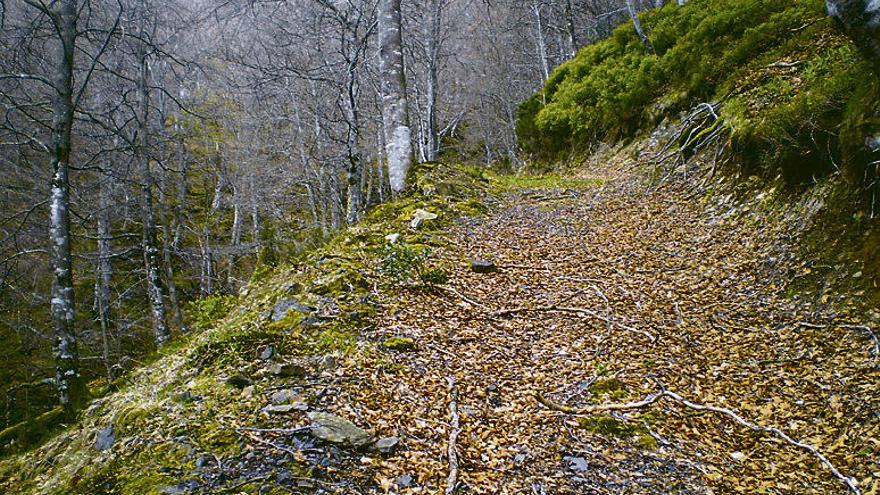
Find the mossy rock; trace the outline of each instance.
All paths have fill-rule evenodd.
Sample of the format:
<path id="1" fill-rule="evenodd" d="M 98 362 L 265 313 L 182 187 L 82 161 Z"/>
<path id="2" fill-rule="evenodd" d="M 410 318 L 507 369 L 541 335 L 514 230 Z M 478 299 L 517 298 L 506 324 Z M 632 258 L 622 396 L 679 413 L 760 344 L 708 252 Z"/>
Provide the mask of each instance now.
<path id="1" fill-rule="evenodd" d="M 351 269 L 338 272 L 318 279 L 313 282 L 311 286 L 311 292 L 324 296 L 341 296 L 354 291 L 370 289 L 370 285 L 366 278 L 360 273 Z"/>
<path id="2" fill-rule="evenodd" d="M 413 339 L 404 337 L 393 337 L 386 339 L 383 343 L 384 347 L 389 350 L 401 352 L 411 351 L 415 349 L 416 345 Z"/>

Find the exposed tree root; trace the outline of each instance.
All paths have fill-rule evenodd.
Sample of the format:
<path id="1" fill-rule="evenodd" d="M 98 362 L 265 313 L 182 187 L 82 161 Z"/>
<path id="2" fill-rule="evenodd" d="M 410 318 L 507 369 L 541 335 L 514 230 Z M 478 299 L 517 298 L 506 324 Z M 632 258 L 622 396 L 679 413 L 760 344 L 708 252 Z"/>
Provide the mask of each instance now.
<path id="1" fill-rule="evenodd" d="M 450 431 L 447 450 L 449 468 L 449 472 L 445 491 L 445 495 L 451 495 L 457 490 L 459 469 L 457 450 L 457 438 L 460 432 L 460 419 L 457 404 L 457 392 L 454 378 L 450 376 L 447 380 L 450 402 L 449 401 Z"/>
<path id="2" fill-rule="evenodd" d="M 646 331 L 618 322 L 586 308 L 551 305 L 546 306 L 528 307 L 526 306 L 506 309 L 492 312 L 488 315 L 493 318 L 513 315 L 518 313 L 535 312 L 557 312 L 583 314 L 590 316 L 622 329 L 643 335 L 653 343 L 657 342 L 657 337 Z"/>
<path id="3" fill-rule="evenodd" d="M 587 414 L 599 412 L 637 409 L 646 407 L 663 398 L 667 398 L 692 410 L 714 412 L 726 416 L 735 422 L 751 430 L 759 432 L 773 434 L 787 443 L 811 454 L 837 478 L 846 484 L 850 491 L 857 495 L 861 493 L 854 479 L 843 474 L 816 448 L 810 445 L 794 439 L 776 427 L 768 427 L 747 421 L 731 409 L 692 402 L 673 392 L 664 390 L 647 396 L 643 400 L 626 403 L 615 403 L 574 408 L 555 403 L 538 393 L 535 394 L 536 400 L 548 408 L 570 414 Z"/>

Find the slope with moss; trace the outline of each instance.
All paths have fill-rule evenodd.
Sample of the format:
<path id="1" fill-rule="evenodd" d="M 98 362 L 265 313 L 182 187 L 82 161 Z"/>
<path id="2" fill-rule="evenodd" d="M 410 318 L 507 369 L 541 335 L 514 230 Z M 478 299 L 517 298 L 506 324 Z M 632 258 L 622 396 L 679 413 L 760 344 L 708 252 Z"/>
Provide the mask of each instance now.
<path id="1" fill-rule="evenodd" d="M 853 180 L 867 185 L 877 173 L 869 164 L 873 159 L 864 153 L 864 137 L 880 132 L 880 118 L 877 77 L 855 47 L 825 15 L 823 0 L 694 0 L 681 7 L 672 2 L 662 9 L 646 12 L 641 16 L 655 52 L 647 52 L 629 23 L 619 26 L 611 37 L 581 49 L 576 58 L 557 68 L 541 91 L 521 105 L 517 131 L 523 147 L 537 158 L 553 161 L 570 152 L 588 151 L 601 141 L 617 141 L 651 129 L 661 121 L 706 102 L 718 102 L 720 122 L 727 130 L 737 166 L 747 173 L 773 177 L 781 173 L 792 183 L 799 183 L 843 168 Z"/>
<path id="2" fill-rule="evenodd" d="M 423 163 L 412 173 L 413 185 L 408 195 L 374 209 L 360 225 L 344 231 L 320 248 L 273 268 L 261 267 L 238 297 L 209 298 L 195 306 L 198 332 L 178 338 L 125 380 L 120 391 L 96 400 L 81 415 L 80 421 L 29 453 L 0 461 L 0 489 L 7 493 L 62 494 L 122 494 L 171 493 L 193 487 L 180 480 L 182 475 L 212 462 L 217 473 L 202 480 L 201 490 L 221 489 L 240 472 L 258 470 L 273 459 L 255 458 L 243 437 L 252 428 L 283 428 L 285 417 L 266 412 L 261 401 L 274 390 L 286 388 L 303 390 L 304 397 L 322 393 L 311 382 L 333 381 L 332 363 L 339 361 L 375 366 L 377 344 L 362 339 L 362 331 L 371 325 L 377 308 L 371 294 L 376 287 L 389 283 L 386 258 L 404 249 L 424 257 L 444 241 L 441 232 L 454 218 L 482 211 L 486 182 L 478 169 Z M 420 209 L 438 216 L 412 229 L 413 214 Z M 417 266 L 442 278 L 442 270 L 421 259 Z M 292 462 L 290 473 L 306 473 L 309 467 Z M 273 365 L 287 365 L 293 371 L 273 371 Z M 396 234 L 393 253 L 385 236 Z M 400 277 L 417 262 L 410 259 Z M 111 446 L 99 445 L 109 437 Z"/>

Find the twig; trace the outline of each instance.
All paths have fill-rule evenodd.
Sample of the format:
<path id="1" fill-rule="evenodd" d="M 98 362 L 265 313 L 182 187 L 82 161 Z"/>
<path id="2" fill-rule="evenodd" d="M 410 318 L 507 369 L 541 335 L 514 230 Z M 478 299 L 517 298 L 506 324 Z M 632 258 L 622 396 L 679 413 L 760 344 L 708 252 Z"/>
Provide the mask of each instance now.
<path id="1" fill-rule="evenodd" d="M 554 311 L 568 313 L 585 314 L 628 331 L 640 334 L 646 337 L 653 343 L 657 342 L 657 337 L 646 331 L 620 323 L 586 308 L 558 306 L 554 305 L 547 306 L 527 307 L 517 307 L 493 312 L 488 315 L 494 318 L 528 312 L 550 312 Z"/>
<path id="2" fill-rule="evenodd" d="M 551 409 L 571 414 L 587 414 L 599 412 L 628 410 L 642 408 L 650 405 L 663 398 L 668 398 L 692 410 L 714 412 L 726 416 L 735 422 L 751 430 L 775 435 L 787 443 L 800 449 L 808 452 L 818 459 L 835 477 L 845 483 L 852 492 L 857 495 L 861 493 L 853 478 L 843 475 L 826 457 L 813 446 L 793 439 L 778 428 L 764 426 L 745 420 L 731 409 L 692 402 L 673 392 L 664 390 L 647 396 L 643 400 L 626 403 L 616 403 L 588 406 L 578 409 L 555 403 L 536 392 L 535 396 L 537 401 Z"/>
<path id="3" fill-rule="evenodd" d="M 453 287 L 446 285 L 437 285 L 437 287 L 450 293 L 458 297 L 467 303 L 473 306 L 484 308 L 487 306 L 466 296 L 458 291 Z"/>
<path id="4" fill-rule="evenodd" d="M 459 469 L 456 443 L 458 434 L 460 433 L 460 419 L 457 406 L 457 394 L 454 377 L 448 376 L 447 381 L 450 399 L 449 406 L 449 411 L 451 427 L 447 450 L 449 466 L 449 472 L 445 491 L 445 495 L 452 495 L 456 490 L 458 483 L 458 477 Z"/>

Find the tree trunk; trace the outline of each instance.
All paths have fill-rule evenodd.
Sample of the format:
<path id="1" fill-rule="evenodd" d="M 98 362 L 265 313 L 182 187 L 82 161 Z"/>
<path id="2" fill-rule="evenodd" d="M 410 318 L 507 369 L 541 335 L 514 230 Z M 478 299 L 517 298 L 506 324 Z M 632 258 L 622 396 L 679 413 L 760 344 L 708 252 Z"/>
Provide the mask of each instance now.
<path id="1" fill-rule="evenodd" d="M 432 0 L 431 16 L 426 35 L 428 56 L 427 65 L 425 119 L 425 157 L 427 161 L 432 162 L 437 160 L 439 153 L 439 144 L 437 122 L 437 106 L 439 82 L 440 44 L 443 0 Z"/>
<path id="2" fill-rule="evenodd" d="M 73 71 L 76 29 L 76 0 L 61 0 L 56 3 L 52 12 L 59 40 L 53 54 L 55 66 L 54 90 L 53 94 L 52 153 L 51 208 L 49 232 L 52 249 L 53 280 L 51 294 L 51 312 L 53 325 L 56 371 L 56 382 L 60 403 L 68 419 L 73 419 L 77 410 L 81 408 L 87 397 L 87 390 L 79 369 L 79 360 L 74 323 L 75 312 L 70 235 L 69 190 L 69 169 L 71 149 L 71 130 L 74 118 L 73 97 Z"/>
<path id="3" fill-rule="evenodd" d="M 401 34 L 401 0 L 380 0 L 378 13 L 381 84 L 383 120 L 386 147 L 385 152 L 390 185 L 394 193 L 401 193 L 405 186 L 406 174 L 413 161 L 412 133 L 408 121 L 408 114 Z"/>
<path id="4" fill-rule="evenodd" d="M 654 49 L 648 37 L 644 31 L 640 22 L 636 8 L 633 0 L 626 0 L 626 5 L 627 11 L 633 23 L 636 33 L 649 53 L 654 53 Z"/>
<path id="5" fill-rule="evenodd" d="M 564 15 L 566 23 L 567 39 L 570 57 L 574 58 L 578 49 L 578 42 L 575 24 L 572 0 L 565 0 L 564 11 Z"/>
<path id="6" fill-rule="evenodd" d="M 826 0 L 826 8 L 829 15 L 835 19 L 846 33 L 860 49 L 864 55 L 874 65 L 876 75 L 880 75 L 880 1 L 874 0 Z"/>
<path id="7" fill-rule="evenodd" d="M 346 189 L 347 193 L 346 214 L 346 221 L 348 225 L 353 225 L 360 220 L 363 204 L 363 192 L 361 185 L 363 172 L 359 147 L 359 117 L 357 103 L 358 80 L 355 67 L 353 65 L 348 68 L 347 90 L 345 110 L 348 128 L 347 137 L 347 154 L 348 160 L 346 172 Z"/>
<path id="8" fill-rule="evenodd" d="M 533 4 L 533 11 L 536 21 L 536 38 L 539 61 L 540 61 L 542 72 L 542 83 L 546 81 L 549 77 L 549 63 L 546 51 L 546 43 L 544 37 L 540 6 L 536 0 Z"/>
<path id="9" fill-rule="evenodd" d="M 99 188 L 99 211 L 97 217 L 97 238 L 98 256 L 95 292 L 95 300 L 102 336 L 102 356 L 109 380 L 113 381 L 113 365 L 110 358 L 110 345 L 112 329 L 112 321 L 110 315 L 111 294 L 110 296 L 113 269 L 112 262 L 111 227 L 111 204 L 110 179 L 109 175 L 100 179 Z"/>
<path id="10" fill-rule="evenodd" d="M 156 346 L 161 347 L 170 337 L 170 331 L 168 327 L 165 304 L 167 293 L 162 277 L 156 230 L 156 224 L 152 191 L 153 180 L 148 152 L 149 146 L 149 128 L 148 124 L 149 112 L 149 65 L 145 46 L 141 43 L 139 56 L 140 70 L 138 85 L 139 109 L 139 121 L 136 152 L 139 164 L 141 185 L 143 236 L 142 243 L 147 282 L 147 288 L 152 311 Z M 144 27 L 146 22 L 142 21 L 141 32 L 145 36 Z"/>

